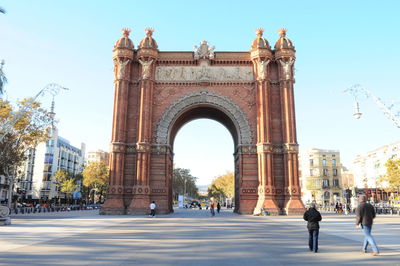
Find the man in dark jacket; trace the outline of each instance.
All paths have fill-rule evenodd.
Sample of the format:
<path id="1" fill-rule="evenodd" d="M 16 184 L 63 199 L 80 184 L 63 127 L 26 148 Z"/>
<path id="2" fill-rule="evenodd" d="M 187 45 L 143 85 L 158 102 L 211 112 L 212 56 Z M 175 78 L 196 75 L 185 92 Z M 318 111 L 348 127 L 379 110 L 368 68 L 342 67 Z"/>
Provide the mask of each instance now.
<path id="1" fill-rule="evenodd" d="M 315 202 L 311 203 L 311 207 L 305 212 L 303 216 L 304 220 L 308 222 L 307 226 L 309 233 L 309 245 L 310 251 L 314 251 L 316 254 L 318 251 L 318 244 L 319 228 L 319 223 L 322 219 L 320 212 L 317 209 L 316 211 L 316 207 Z"/>
<path id="2" fill-rule="evenodd" d="M 373 250 L 373 251 L 372 255 L 375 256 L 379 254 L 379 251 L 375 241 L 371 234 L 372 227 L 373 223 L 373 220 L 376 216 L 374 207 L 370 204 L 366 202 L 366 195 L 365 197 L 364 195 L 359 197 L 359 201 L 360 203 L 356 210 L 356 227 L 359 228 L 363 228 L 364 232 L 364 240 L 363 245 L 362 252 L 367 253 L 368 242 L 370 244 Z"/>

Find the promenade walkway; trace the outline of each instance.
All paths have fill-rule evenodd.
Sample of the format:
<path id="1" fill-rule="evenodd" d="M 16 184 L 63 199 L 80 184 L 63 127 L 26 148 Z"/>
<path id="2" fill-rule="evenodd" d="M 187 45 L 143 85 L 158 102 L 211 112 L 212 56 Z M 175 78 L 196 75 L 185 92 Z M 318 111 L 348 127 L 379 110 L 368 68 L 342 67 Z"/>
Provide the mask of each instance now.
<path id="1" fill-rule="evenodd" d="M 373 233 L 381 250 L 381 255 L 376 257 L 361 253 L 362 231 L 354 228 L 354 216 L 328 214 L 324 215 L 321 224 L 319 253 L 312 253 L 308 251 L 307 243 L 308 233 L 302 217 L 271 216 L 261 217 L 238 215 L 226 210 L 212 218 L 206 210 L 188 210 L 184 209 L 169 215 L 160 215 L 153 218 L 146 216 L 99 216 L 97 210 L 81 212 L 33 214 L 13 217 L 13 225 L 0 227 L 0 265 L 175 265 L 349 265 L 400 265 L 400 216 L 380 215 L 375 222 Z"/>

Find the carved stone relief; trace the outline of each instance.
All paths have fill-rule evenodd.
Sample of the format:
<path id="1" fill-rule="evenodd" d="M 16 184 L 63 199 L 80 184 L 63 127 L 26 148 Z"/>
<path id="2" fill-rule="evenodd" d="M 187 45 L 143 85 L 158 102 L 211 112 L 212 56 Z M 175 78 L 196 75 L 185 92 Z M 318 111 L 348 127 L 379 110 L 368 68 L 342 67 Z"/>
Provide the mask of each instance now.
<path id="1" fill-rule="evenodd" d="M 150 78 L 151 66 L 151 65 L 153 62 L 153 60 L 145 61 L 143 61 L 139 59 L 139 62 L 142 66 L 142 79 L 146 79 Z"/>
<path id="2" fill-rule="evenodd" d="M 258 75 L 258 79 L 261 80 L 265 80 L 267 76 L 267 67 L 270 62 L 270 60 L 268 59 L 264 60 L 258 60 L 256 63 Z"/>
<path id="3" fill-rule="evenodd" d="M 130 61 L 130 59 L 126 59 L 125 62 L 123 59 L 119 59 L 119 57 L 116 61 L 117 67 L 117 79 L 124 79 L 126 75 L 126 67 L 127 65 Z"/>
<path id="4" fill-rule="evenodd" d="M 203 65 L 201 66 L 158 66 L 156 69 L 156 81 L 163 82 L 179 82 L 202 81 L 237 81 L 241 82 L 246 81 L 254 81 L 252 66 L 220 66 L 222 67 L 212 66 Z"/>
<path id="5" fill-rule="evenodd" d="M 291 72 L 292 64 L 293 66 L 295 60 L 292 58 L 290 58 L 286 61 L 285 61 L 282 59 L 279 60 L 280 65 L 281 64 L 286 81 L 287 80 L 291 79 L 292 75 L 292 70 Z"/>

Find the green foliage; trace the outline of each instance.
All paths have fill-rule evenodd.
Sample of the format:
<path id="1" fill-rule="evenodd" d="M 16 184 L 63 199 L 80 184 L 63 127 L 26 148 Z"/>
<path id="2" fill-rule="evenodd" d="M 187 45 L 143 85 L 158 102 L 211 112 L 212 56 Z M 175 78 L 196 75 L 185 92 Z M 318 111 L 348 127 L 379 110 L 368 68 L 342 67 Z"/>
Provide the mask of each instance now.
<path id="1" fill-rule="evenodd" d="M 385 165 L 387 169 L 386 174 L 383 178 L 382 176 L 382 181 L 386 181 L 388 184 L 390 190 L 393 191 L 400 191 L 400 159 L 395 160 L 391 159 L 389 159 L 386 163 Z"/>
<path id="2" fill-rule="evenodd" d="M 61 184 L 62 184 L 70 178 L 71 178 L 69 173 L 66 171 L 62 170 L 58 170 L 54 175 L 54 180 L 55 178 L 56 183 Z"/>
<path id="3" fill-rule="evenodd" d="M 198 189 L 196 185 L 197 177 L 192 176 L 189 169 L 179 168 L 177 168 L 173 170 L 173 194 L 175 199 L 177 199 L 178 195 L 183 195 L 186 191 L 186 195 L 191 196 L 189 197 L 197 198 L 198 194 Z"/>
<path id="4" fill-rule="evenodd" d="M 62 183 L 61 190 L 61 192 L 65 193 L 71 197 L 73 193 L 77 191 L 78 186 L 75 182 L 74 178 L 70 178 L 66 180 Z"/>
<path id="5" fill-rule="evenodd" d="M 234 195 L 234 174 L 231 172 L 227 172 L 226 174 L 219 176 L 213 180 L 212 184 L 211 185 L 208 189 L 208 195 L 210 198 L 213 197 L 219 199 L 228 198 L 232 198 Z"/>
<path id="6" fill-rule="evenodd" d="M 48 140 L 47 126 L 51 124 L 51 118 L 46 110 L 42 109 L 39 102 L 34 102 L 30 99 L 25 99 L 17 103 L 18 110 L 15 108 L 7 101 L 0 99 L 0 136 L 5 136 L 0 141 L 0 174 L 10 177 L 11 173 L 23 163 L 26 159 L 25 154 L 28 149 L 36 147 L 38 143 Z"/>
<path id="7" fill-rule="evenodd" d="M 87 189 L 89 195 L 91 191 L 93 191 L 98 194 L 100 194 L 100 197 L 106 192 L 109 179 L 109 169 L 107 165 L 103 162 L 90 162 L 85 168 L 82 174 L 83 178 L 83 184 Z"/>

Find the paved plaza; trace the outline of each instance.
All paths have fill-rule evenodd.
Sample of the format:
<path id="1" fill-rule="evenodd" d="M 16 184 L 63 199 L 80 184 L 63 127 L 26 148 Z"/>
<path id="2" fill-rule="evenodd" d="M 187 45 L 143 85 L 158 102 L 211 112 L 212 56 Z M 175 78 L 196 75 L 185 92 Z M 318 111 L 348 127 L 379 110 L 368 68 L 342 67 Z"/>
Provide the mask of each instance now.
<path id="1" fill-rule="evenodd" d="M 261 217 L 238 215 L 224 209 L 219 215 L 211 218 L 207 210 L 178 210 L 171 214 L 150 218 L 146 216 L 99 216 L 97 210 L 62 213 L 38 213 L 26 215 L 17 215 L 13 217 L 11 226 L 0 227 L 0 265 L 175 265 L 356 265 L 400 265 L 400 216 L 378 215 L 372 231 L 381 250 L 381 255 L 375 257 L 360 252 L 363 235 L 361 230 L 355 229 L 353 215 L 324 214 L 321 224 L 319 253 L 308 252 L 306 222 L 300 217 L 273 216 Z"/>

